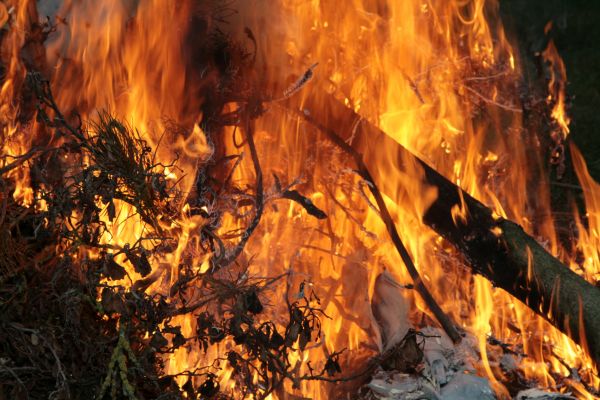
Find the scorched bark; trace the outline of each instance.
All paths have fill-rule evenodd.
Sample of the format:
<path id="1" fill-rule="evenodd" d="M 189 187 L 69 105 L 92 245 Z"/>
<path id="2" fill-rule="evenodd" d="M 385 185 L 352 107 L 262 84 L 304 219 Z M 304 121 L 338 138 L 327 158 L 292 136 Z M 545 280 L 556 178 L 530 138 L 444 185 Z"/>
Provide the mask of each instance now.
<path id="1" fill-rule="evenodd" d="M 302 114 L 305 120 L 327 134 L 330 139 L 350 143 L 353 149 L 361 155 L 372 176 L 383 193 L 396 194 L 407 190 L 393 173 L 387 173 L 390 167 L 403 172 L 423 170 L 412 178 L 437 189 L 437 198 L 427 209 L 423 218 L 425 223 L 455 246 L 464 256 L 474 272 L 480 274 L 524 303 L 534 311 L 588 350 L 595 363 L 600 365 L 600 289 L 586 281 L 549 253 L 517 224 L 507 219 L 496 217 L 490 209 L 448 180 L 425 162 L 392 139 L 387 134 L 352 111 L 332 97 L 316 95 L 310 92 L 301 103 L 287 104 Z M 467 218 L 453 218 L 452 210 L 457 207 L 467 211 Z M 389 163 L 380 162 L 383 148 L 387 154 L 394 154 Z M 412 192 L 405 195 L 420 196 Z"/>

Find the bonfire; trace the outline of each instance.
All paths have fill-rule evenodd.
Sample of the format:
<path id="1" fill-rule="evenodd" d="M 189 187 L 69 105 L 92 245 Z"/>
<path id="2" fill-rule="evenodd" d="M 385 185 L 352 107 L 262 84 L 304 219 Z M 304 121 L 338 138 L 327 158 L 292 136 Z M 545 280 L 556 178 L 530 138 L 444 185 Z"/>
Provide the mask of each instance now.
<path id="1" fill-rule="evenodd" d="M 527 55 L 504 29 L 497 0 L 243 1 L 183 0 L 0 0 L 0 399 L 594 399 L 599 395 L 600 329 L 600 186 L 590 176 L 584 158 L 570 138 L 566 68 L 551 38 L 552 22 L 543 31 L 544 51 Z M 537 75 L 523 72 L 535 60 Z"/>

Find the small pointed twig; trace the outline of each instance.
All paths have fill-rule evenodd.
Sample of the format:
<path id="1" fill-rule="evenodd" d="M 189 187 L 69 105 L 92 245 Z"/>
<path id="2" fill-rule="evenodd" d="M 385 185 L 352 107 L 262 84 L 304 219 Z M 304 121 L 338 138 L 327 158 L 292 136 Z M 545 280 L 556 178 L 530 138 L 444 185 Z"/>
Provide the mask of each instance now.
<path id="1" fill-rule="evenodd" d="M 255 128 L 254 121 L 246 112 L 245 122 L 246 140 L 250 150 L 251 157 L 255 171 L 256 177 L 255 210 L 253 219 L 243 233 L 241 238 L 238 244 L 222 258 L 218 262 L 213 265 L 213 272 L 233 262 L 237 258 L 244 248 L 247 242 L 258 225 L 262 216 L 264 208 L 263 176 L 257 151 L 253 137 Z"/>

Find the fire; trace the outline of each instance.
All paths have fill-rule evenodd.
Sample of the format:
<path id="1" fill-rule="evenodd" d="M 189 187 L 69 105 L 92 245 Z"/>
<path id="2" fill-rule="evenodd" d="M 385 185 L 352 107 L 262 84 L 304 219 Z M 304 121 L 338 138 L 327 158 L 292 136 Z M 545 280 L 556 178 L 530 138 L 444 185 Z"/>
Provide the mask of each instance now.
<path id="1" fill-rule="evenodd" d="M 84 120 L 96 118 L 97 110 L 111 110 L 140 132 L 151 148 L 156 149 L 156 159 L 165 165 L 164 174 L 167 180 L 178 185 L 182 193 L 189 193 L 193 183 L 195 166 L 212 152 L 203 132 L 195 122 L 200 119 L 199 105 L 193 98 L 194 87 L 189 82 L 190 72 L 181 46 L 185 39 L 191 9 L 189 2 L 146 1 L 136 5 L 118 0 L 98 3 L 90 1 L 65 1 L 60 9 L 57 30 L 48 40 L 47 51 L 49 63 L 55 67 L 51 82 L 60 108 L 64 110 L 76 110 Z M 136 212 L 131 205 L 115 200 L 116 217 L 113 221 L 105 220 L 111 233 L 103 238 L 106 242 L 121 246 L 135 242 L 152 233 L 155 228 L 149 227 L 137 217 L 131 218 Z M 197 218 L 187 218 L 182 209 L 180 243 L 179 250 L 162 262 L 174 263 L 170 276 L 173 283 L 176 279 L 176 261 L 189 239 L 187 232 L 198 225 Z M 166 132 L 170 124 L 177 124 L 182 135 L 170 138 Z M 178 164 L 174 167 L 168 166 L 178 157 Z"/>
<path id="2" fill-rule="evenodd" d="M 520 100 L 517 90 L 520 73 L 519 61 L 500 24 L 490 22 L 498 12 L 497 1 L 475 1 L 464 2 L 428 1 L 380 2 L 376 1 L 356 2 L 342 10 L 333 3 L 315 1 L 302 3 L 282 1 L 281 17 L 289 28 L 284 53 L 274 49 L 270 34 L 258 45 L 269 65 L 285 65 L 288 70 L 301 71 L 318 61 L 321 86 L 317 89 L 334 95 L 364 118 L 377 124 L 397 141 L 420 156 L 472 195 L 492 207 L 497 214 L 518 222 L 530 233 L 547 243 L 550 252 L 569 262 L 575 254 L 559 244 L 552 220 L 547 185 L 535 183 L 536 170 L 526 137 Z M 389 204 L 396 214 L 397 227 L 432 292 L 458 323 L 478 338 L 484 367 L 481 373 L 496 381 L 502 375 L 485 361 L 490 335 L 523 351 L 528 356 L 520 361 L 528 378 L 539 380 L 542 386 L 553 387 L 553 373 L 568 374 L 561 362 L 571 365 L 584 365 L 591 377 L 595 370 L 585 352 L 564 335 L 536 316 L 525 306 L 477 277 L 474 285 L 471 276 L 459 267 L 443 261 L 453 254 L 420 220 L 429 202 L 415 204 L 416 199 L 435 199 L 436 193 L 408 198 L 394 198 L 393 192 L 387 192 Z M 336 286 L 347 287 L 372 295 L 374 276 L 385 264 L 403 283 L 410 280 L 393 248 L 385 242 L 386 234 L 376 214 L 368 209 L 349 216 L 339 210 L 330 215 L 334 237 L 357 237 L 370 251 L 371 256 L 364 261 L 369 287 L 356 287 L 356 277 L 340 267 L 346 262 L 323 258 L 313 276 L 314 282 L 327 286 L 323 277 L 332 276 Z M 560 128 L 560 138 L 567 138 L 569 121 L 564 110 L 566 77 L 563 63 L 551 43 L 544 54 L 553 72 L 550 81 L 552 116 Z M 349 324 L 347 313 L 361 308 L 341 289 L 341 297 L 327 313 L 340 316 L 325 322 L 336 335 L 336 344 L 358 343 L 349 339 L 358 329 L 359 341 L 368 342 L 368 331 L 360 320 Z M 379 182 L 393 181 L 408 188 L 407 192 L 425 193 L 428 189 L 414 184 L 419 171 L 396 171 L 388 169 Z M 303 128 L 290 131 L 290 124 L 272 121 L 265 130 L 282 132 L 276 143 L 299 143 Z M 587 228 L 582 227 L 579 244 L 588 243 L 586 278 L 594 283 L 592 275 L 597 269 L 597 244 L 586 237 Z M 330 239 L 316 237 L 312 248 L 331 249 L 335 255 L 351 255 L 356 244 L 347 247 Z M 328 194 L 342 204 L 353 204 L 346 191 L 338 189 Z M 315 191 L 323 191 L 318 183 L 327 166 L 320 166 L 311 179 Z M 468 218 L 467 210 L 452 209 L 455 221 Z M 417 296 L 415 314 L 430 312 Z M 303 250 L 302 258 L 313 259 L 320 257 L 317 251 Z M 381 149 L 381 164 L 396 156 Z M 309 152 L 292 157 L 294 165 L 309 157 Z M 595 193 L 592 186 L 589 178 L 583 180 L 588 194 Z M 259 14 L 254 29 L 264 29 L 265 22 Z M 542 195 L 535 199 L 527 195 L 533 188 Z M 340 331 L 348 332 L 348 341 L 341 339 Z M 590 175 L 579 166 L 582 178 Z M 587 201 L 588 213 L 596 207 Z M 286 29 L 276 24 L 272 29 Z"/>
<path id="3" fill-rule="evenodd" d="M 534 141 L 525 130 L 518 85 L 521 76 L 519 61 L 499 22 L 497 0 L 349 1 L 345 8 L 335 2 L 278 0 L 268 7 L 239 4 L 240 15 L 255 34 L 258 67 L 273 82 L 287 82 L 289 72 L 309 71 L 319 78 L 311 89 L 333 96 L 380 128 L 500 215 L 516 221 L 590 282 L 600 281 L 600 186 L 590 178 L 581 154 L 571 145 L 575 169 L 585 192 L 587 225 L 574 209 L 579 238 L 575 249 L 562 248 L 552 221 L 547 180 L 539 178 L 541 162 L 529 150 Z M 197 74 L 185 50 L 194 9 L 192 1 L 65 1 L 59 10 L 57 31 L 49 36 L 46 51 L 52 86 L 59 107 L 67 112 L 79 111 L 83 120 L 95 120 L 104 109 L 115 113 L 138 131 L 156 153 L 164 175 L 183 194 L 177 207 L 177 218 L 151 227 L 136 215 L 134 207 L 115 200 L 115 217 L 104 216 L 108 229 L 101 243 L 123 246 L 165 230 L 178 239 L 171 252 L 151 261 L 157 278 L 147 291 L 166 294 L 177 279 L 180 260 L 191 255 L 200 272 L 209 270 L 209 256 L 199 249 L 198 229 L 208 222 L 205 217 L 191 214 L 185 199 L 194 189 L 195 170 L 216 151 L 197 122 L 202 118 Z M 292 364 L 307 373 L 307 359 L 322 359 L 336 350 L 346 348 L 351 360 L 371 356 L 376 328 L 370 307 L 377 275 L 385 269 L 404 285 L 411 282 L 361 181 L 330 148 L 306 137 L 305 127 L 273 102 L 256 127 L 257 145 L 268 181 L 264 191 L 269 203 L 265 215 L 242 257 L 249 260 L 251 276 L 275 276 L 288 271 L 289 287 L 297 288 L 300 282 L 314 285 L 325 313 L 320 340 L 307 350 L 293 355 Z M 406 171 L 387 169 L 388 176 L 376 177 L 402 186 L 420 195 L 410 199 L 399 191 L 384 193 L 401 235 L 428 287 L 454 321 L 477 340 L 482 363 L 479 373 L 488 376 L 502 396 L 501 373 L 490 361 L 488 340 L 492 336 L 528 355 L 519 361 L 526 377 L 552 389 L 557 375 L 569 375 L 564 365 L 577 366 L 591 386 L 599 386 L 596 368 L 580 347 L 507 294 L 464 269 L 460 256 L 422 222 L 423 214 L 438 194 L 431 188 L 421 186 L 413 177 L 423 173 L 418 166 L 408 165 Z M 16 1 L 7 13 L 15 27 L 1 52 L 10 62 L 0 97 L 3 154 L 14 156 L 26 153 L 33 145 L 18 122 L 19 107 L 15 94 L 27 71 L 19 62 L 18 52 L 25 40 L 18 25 L 29 23 L 31 1 Z M 563 141 L 569 133 L 569 119 L 565 111 L 565 67 L 552 42 L 542 56 L 551 66 L 549 102 Z M 200 367 L 234 344 L 228 343 L 207 352 L 181 346 L 166 361 L 166 373 L 173 374 Z M 270 172 L 287 185 L 296 181 L 311 201 L 329 214 L 327 220 L 317 220 L 297 204 L 280 202 Z M 27 168 L 15 170 L 11 177 L 19 183 L 15 198 L 27 205 L 33 203 Z M 245 154 L 230 179 L 240 187 L 256 179 L 251 159 Z M 412 323 L 434 316 L 418 296 L 408 292 Z M 291 295 L 280 287 L 268 295 L 271 315 L 282 315 L 285 305 L 279 300 Z M 331 398 L 327 388 L 315 382 L 303 382 L 300 390 L 305 397 Z M 191 314 L 171 321 L 181 326 L 184 337 L 192 337 L 197 326 Z M 240 218 L 229 216 L 222 221 L 218 233 L 228 233 L 240 228 Z M 224 135 L 227 154 L 240 154 L 232 127 Z M 232 368 L 225 368 L 219 377 L 222 387 L 235 390 Z M 467 207 L 453 208 L 455 222 L 469 220 Z M 123 255 L 119 259 L 135 281 L 141 278 Z M 381 148 L 381 165 L 386 165 L 396 156 Z M 302 82 L 297 89 L 280 93 L 281 97 L 302 95 Z M 591 398 L 583 386 L 574 382 L 581 398 Z M 575 250 L 584 254 L 583 266 L 576 260 Z M 180 134 L 165 137 L 175 124 Z"/>
<path id="4" fill-rule="evenodd" d="M 35 3 L 27 0 L 21 2 L 16 0 L 1 4 L 0 11 L 0 21 L 3 29 L 9 23 L 14 24 L 15 28 L 9 30 L 8 37 L 3 40 L 1 51 L 3 64 L 7 66 L 6 76 L 0 89 L 0 128 L 2 132 L 2 140 L 0 144 L 3 150 L 2 154 L 7 155 L 9 159 L 27 153 L 32 146 L 31 138 L 20 134 L 20 127 L 18 122 L 18 116 L 22 112 L 17 95 L 23 84 L 27 71 L 18 54 L 26 41 L 26 27 L 32 23 L 31 10 L 35 8 Z M 29 205 L 33 203 L 33 193 L 30 186 L 28 173 L 25 168 L 16 168 L 7 175 L 18 183 L 13 196 L 17 201 Z"/>
<path id="5" fill-rule="evenodd" d="M 550 74 L 549 87 L 548 103 L 552 105 L 551 115 L 558 125 L 560 129 L 563 139 L 565 139 L 569 133 L 569 127 L 570 119 L 566 113 L 565 107 L 566 105 L 565 94 L 566 78 L 566 68 L 562 59 L 559 55 L 553 40 L 550 40 L 547 47 L 542 54 L 543 58 L 549 65 Z M 544 30 L 547 35 L 553 25 L 550 21 L 546 26 Z"/>
<path id="6" fill-rule="evenodd" d="M 138 4 L 116 0 L 102 2 L 69 0 L 64 2 L 58 12 L 57 32 L 49 38 L 47 49 L 49 63 L 55 67 L 51 82 L 61 110 L 77 110 L 84 120 L 97 118 L 97 110 L 110 110 L 137 129 L 149 146 L 156 150 L 156 160 L 164 165 L 163 172 L 167 181 L 176 185 L 183 196 L 179 218 L 161 227 L 179 238 L 174 251 L 151 261 L 154 267 L 153 278 L 156 282 L 147 290 L 165 294 L 178 278 L 178 266 L 185 250 L 193 252 L 198 247 L 196 234 L 205 221 L 198 215 L 191 215 L 184 199 L 192 189 L 196 167 L 211 155 L 212 149 L 197 122 L 200 118 L 200 104 L 194 97 L 196 89 L 192 81 L 188 56 L 183 50 L 192 11 L 191 2 L 158 1 L 145 1 Z M 134 207 L 124 202 L 115 200 L 116 216 L 111 220 L 107 214 L 104 219 L 110 231 L 102 237 L 102 244 L 125 246 L 157 233 L 157 227 L 148 226 L 137 214 Z M 199 366 L 203 358 L 181 347 L 167 361 L 166 373 L 176 373 Z M 182 334 L 188 337 L 193 336 L 196 321 L 190 316 L 177 318 L 174 322 L 182 326 Z M 141 278 L 123 254 L 115 259 L 127 268 L 129 274 L 136 279 Z M 197 252 L 197 265 L 200 270 L 207 270 L 207 260 L 202 252 Z M 178 136 L 170 136 L 173 131 L 180 132 Z M 176 158 L 178 164 L 170 166 Z M 124 280 L 120 284 L 131 284 Z"/>

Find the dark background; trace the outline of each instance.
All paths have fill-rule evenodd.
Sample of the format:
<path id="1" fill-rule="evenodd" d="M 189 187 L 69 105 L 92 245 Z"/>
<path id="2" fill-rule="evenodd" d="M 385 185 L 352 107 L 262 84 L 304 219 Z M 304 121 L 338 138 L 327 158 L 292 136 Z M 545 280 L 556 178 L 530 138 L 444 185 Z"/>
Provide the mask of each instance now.
<path id="1" fill-rule="evenodd" d="M 571 104 L 568 113 L 571 118 L 571 137 L 585 157 L 592 176 L 600 182 L 600 96 L 600 0 L 500 0 L 500 10 L 506 27 L 519 42 L 519 49 L 525 62 L 530 62 L 535 57 L 535 53 L 543 50 L 547 42 L 544 33 L 544 27 L 548 21 L 553 21 L 553 28 L 549 33 L 565 63 L 568 81 L 567 92 Z"/>

